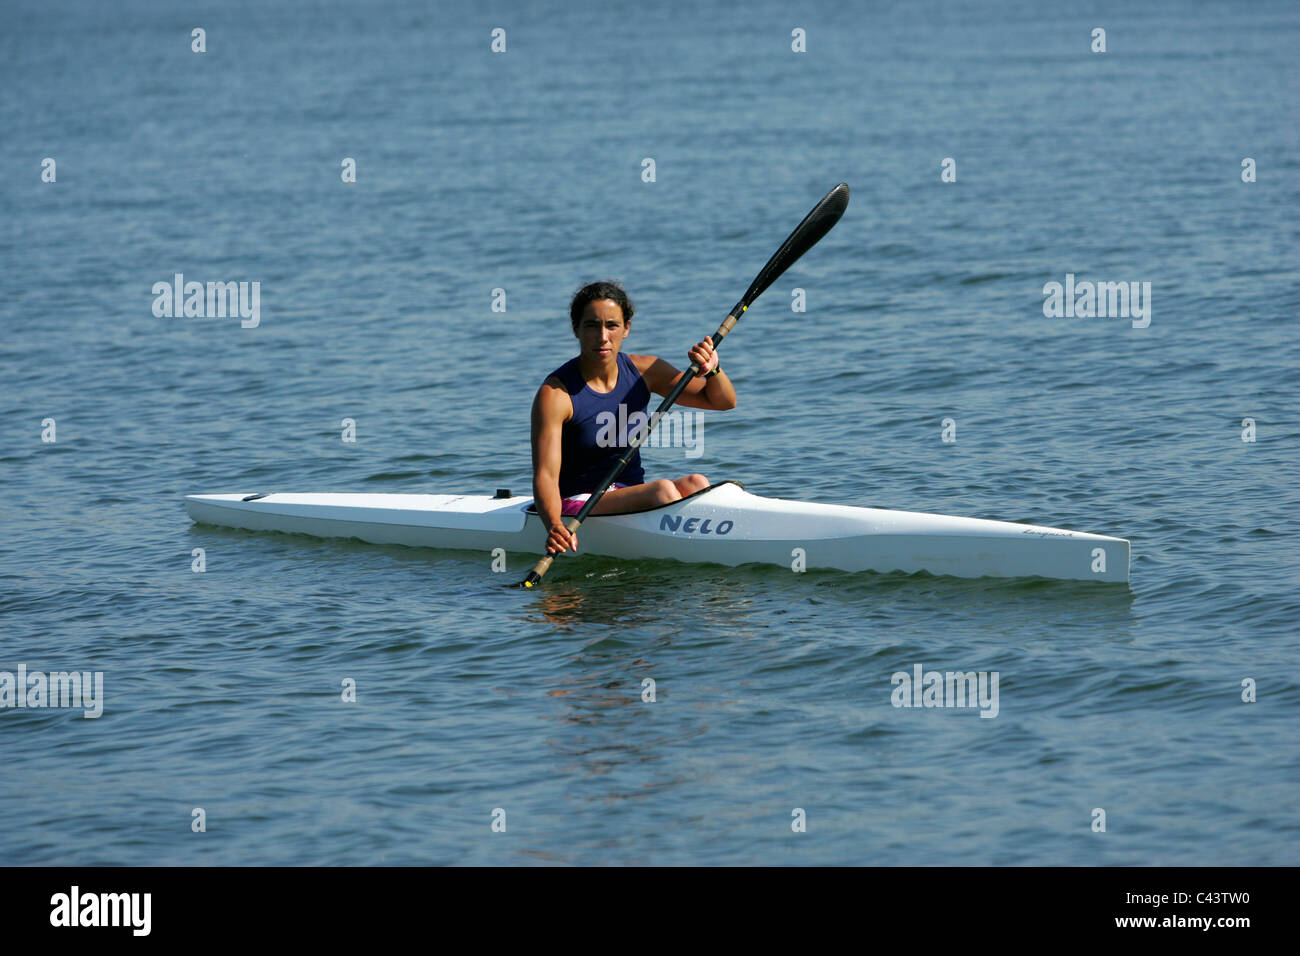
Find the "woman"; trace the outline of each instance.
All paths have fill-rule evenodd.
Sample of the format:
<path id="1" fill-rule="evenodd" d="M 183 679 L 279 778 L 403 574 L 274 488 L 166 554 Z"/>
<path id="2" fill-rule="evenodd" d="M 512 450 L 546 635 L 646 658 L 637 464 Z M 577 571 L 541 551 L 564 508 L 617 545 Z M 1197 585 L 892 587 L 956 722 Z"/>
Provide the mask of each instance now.
<path id="1" fill-rule="evenodd" d="M 577 537 L 562 524 L 563 517 L 576 514 L 629 446 L 608 442 L 610 420 L 627 421 L 638 412 L 645 414 L 651 392 L 667 396 L 683 373 L 656 356 L 625 354 L 620 350 L 629 333 L 634 309 L 623 288 L 612 282 L 596 282 L 580 288 L 570 304 L 571 324 L 581 346 L 579 355 L 549 375 L 537 393 L 532 410 L 532 438 L 535 506 L 548 532 L 547 552 L 577 551 Z M 593 509 L 593 515 L 638 511 L 675 501 L 709 486 L 703 474 L 646 482 L 638 449 L 622 473 Z M 688 384 L 676 404 L 701 409 L 726 410 L 736 406 L 736 395 L 730 380 L 721 369 L 710 337 L 690 349 L 689 358 L 703 373 Z"/>

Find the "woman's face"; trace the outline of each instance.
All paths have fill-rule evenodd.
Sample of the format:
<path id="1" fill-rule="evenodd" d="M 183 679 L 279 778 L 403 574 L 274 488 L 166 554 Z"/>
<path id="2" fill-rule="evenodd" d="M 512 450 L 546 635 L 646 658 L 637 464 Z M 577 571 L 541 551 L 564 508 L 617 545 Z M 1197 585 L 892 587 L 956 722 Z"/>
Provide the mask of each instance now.
<path id="1" fill-rule="evenodd" d="M 603 362 L 617 355 L 630 327 L 624 320 L 621 307 L 611 299 L 600 299 L 587 303 L 579 323 L 578 336 L 583 355 Z"/>

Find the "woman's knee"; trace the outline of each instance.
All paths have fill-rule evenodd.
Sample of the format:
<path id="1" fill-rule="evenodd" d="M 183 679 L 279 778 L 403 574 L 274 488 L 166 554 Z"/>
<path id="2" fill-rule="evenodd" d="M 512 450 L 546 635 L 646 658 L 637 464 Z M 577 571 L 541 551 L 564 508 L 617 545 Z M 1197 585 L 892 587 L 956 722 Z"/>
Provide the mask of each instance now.
<path id="1" fill-rule="evenodd" d="M 709 486 L 708 479 L 703 475 L 698 473 L 685 476 L 677 482 L 678 489 L 682 492 L 683 496 L 695 493 L 703 490 Z"/>
<path id="2" fill-rule="evenodd" d="M 656 496 L 661 504 L 669 503 L 678 500 L 683 497 L 677 486 L 672 480 L 666 479 L 660 479 L 654 483 L 656 491 Z"/>

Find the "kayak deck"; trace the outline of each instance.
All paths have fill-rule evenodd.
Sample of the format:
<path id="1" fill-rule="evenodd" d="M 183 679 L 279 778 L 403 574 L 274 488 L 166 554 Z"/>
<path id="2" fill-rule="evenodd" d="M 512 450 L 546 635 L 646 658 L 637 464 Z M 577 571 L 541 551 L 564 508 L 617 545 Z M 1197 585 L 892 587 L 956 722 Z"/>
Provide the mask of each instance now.
<path id="1" fill-rule="evenodd" d="M 728 480 L 673 503 L 637 513 L 588 517 L 579 530 L 580 552 L 621 558 L 662 558 L 727 565 L 755 563 L 849 571 L 918 572 L 964 577 L 1041 577 L 1126 583 L 1129 575 L 1129 542 L 1119 538 L 1009 522 L 767 498 L 752 494 Z M 493 497 L 469 495 L 288 493 L 257 496 L 245 494 L 191 495 L 184 502 L 195 522 L 239 528 L 359 539 L 370 543 L 524 553 L 530 562 L 544 550 L 545 532 L 528 496 Z"/>

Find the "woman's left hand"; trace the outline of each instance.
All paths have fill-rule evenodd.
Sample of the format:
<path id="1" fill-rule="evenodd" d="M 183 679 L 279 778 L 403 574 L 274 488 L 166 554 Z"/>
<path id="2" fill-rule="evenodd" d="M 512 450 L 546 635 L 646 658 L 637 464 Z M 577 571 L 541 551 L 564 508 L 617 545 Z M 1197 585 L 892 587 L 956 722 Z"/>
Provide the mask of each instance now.
<path id="1" fill-rule="evenodd" d="M 718 364 L 718 358 L 711 337 L 707 337 L 689 351 L 688 356 L 693 364 L 699 367 L 701 376 L 706 375 Z"/>

